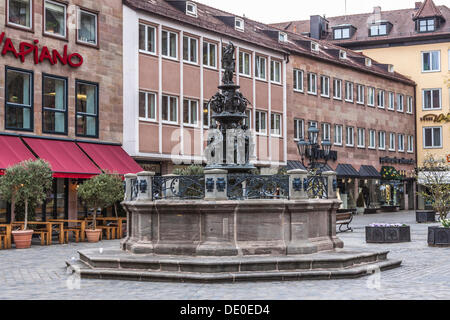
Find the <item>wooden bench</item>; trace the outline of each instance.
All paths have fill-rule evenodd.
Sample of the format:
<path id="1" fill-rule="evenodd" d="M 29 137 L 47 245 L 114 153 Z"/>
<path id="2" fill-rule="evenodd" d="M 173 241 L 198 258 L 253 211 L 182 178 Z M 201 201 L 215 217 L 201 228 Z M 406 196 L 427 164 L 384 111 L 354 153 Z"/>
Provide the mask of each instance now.
<path id="1" fill-rule="evenodd" d="M 103 234 L 103 231 L 105 231 L 107 240 L 116 239 L 116 236 L 118 229 L 116 226 L 101 226 L 97 225 L 97 229 L 101 229 Z M 102 240 L 103 236 L 101 233 L 100 239 Z"/>
<path id="2" fill-rule="evenodd" d="M 353 229 L 349 226 L 353 219 L 353 213 L 351 212 L 347 212 L 345 213 L 337 213 L 336 216 L 336 225 L 339 225 L 339 229 L 338 233 L 341 233 L 349 231 L 353 232 Z M 345 225 L 346 229 L 344 231 L 343 228 Z"/>
<path id="3" fill-rule="evenodd" d="M 2 234 L 0 234 L 0 250 L 3 249 L 7 249 L 8 245 L 8 243 L 7 236 Z"/>
<path id="4" fill-rule="evenodd" d="M 64 238 L 66 243 L 69 243 L 69 233 L 72 232 L 73 232 L 75 239 L 76 242 L 78 243 L 80 241 L 81 229 L 73 228 L 65 228 L 64 231 Z"/>
<path id="5" fill-rule="evenodd" d="M 11 249 L 12 247 L 11 233 L 12 227 L 10 224 L 0 224 L 0 228 L 6 229 L 4 231 L 0 231 L 0 249 Z"/>

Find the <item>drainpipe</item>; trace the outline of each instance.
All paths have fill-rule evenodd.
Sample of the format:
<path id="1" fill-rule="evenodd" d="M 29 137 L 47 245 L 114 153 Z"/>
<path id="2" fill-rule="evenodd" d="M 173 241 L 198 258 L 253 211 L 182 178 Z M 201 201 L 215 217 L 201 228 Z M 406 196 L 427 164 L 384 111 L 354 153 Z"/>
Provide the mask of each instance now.
<path id="1" fill-rule="evenodd" d="M 416 117 L 414 122 L 415 138 L 415 157 L 416 165 L 417 169 L 419 167 L 418 158 L 418 138 L 417 121 L 419 121 L 417 110 L 417 84 L 415 84 L 414 87 L 414 111 L 415 117 Z M 415 187 L 414 204 L 414 208 L 417 209 L 418 207 L 419 201 L 418 196 L 419 198 L 418 192 L 419 184 L 417 179 Z"/>

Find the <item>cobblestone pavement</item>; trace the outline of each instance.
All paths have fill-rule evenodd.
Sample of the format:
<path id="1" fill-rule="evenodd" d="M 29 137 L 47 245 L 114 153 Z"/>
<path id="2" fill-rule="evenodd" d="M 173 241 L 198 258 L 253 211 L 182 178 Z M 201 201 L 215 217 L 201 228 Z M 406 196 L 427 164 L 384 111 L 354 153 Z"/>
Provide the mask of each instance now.
<path id="1" fill-rule="evenodd" d="M 154 283 L 144 282 L 93 280 L 78 279 L 68 273 L 65 267 L 65 260 L 78 257 L 77 250 L 89 248 L 118 248 L 119 241 L 110 241 L 94 244 L 85 243 L 81 244 L 57 245 L 46 247 L 35 245 L 29 250 L 0 250 L 0 300 L 9 299 L 74 299 L 78 300 L 113 299 L 124 300 L 133 299 L 204 300 L 202 299 L 233 300 L 273 299 L 278 300 L 324 299 L 447 299 L 450 295 L 450 248 L 431 248 L 427 246 L 427 229 L 430 224 L 416 224 L 414 211 L 360 216 L 356 216 L 353 222 L 354 233 L 339 234 L 347 249 L 370 250 L 391 250 L 389 257 L 403 260 L 402 267 L 356 280 L 307 281 L 291 282 L 267 282 L 226 284 Z M 407 223 L 411 226 L 412 243 L 381 245 L 369 245 L 365 243 L 364 226 L 374 222 L 383 223 Z"/>

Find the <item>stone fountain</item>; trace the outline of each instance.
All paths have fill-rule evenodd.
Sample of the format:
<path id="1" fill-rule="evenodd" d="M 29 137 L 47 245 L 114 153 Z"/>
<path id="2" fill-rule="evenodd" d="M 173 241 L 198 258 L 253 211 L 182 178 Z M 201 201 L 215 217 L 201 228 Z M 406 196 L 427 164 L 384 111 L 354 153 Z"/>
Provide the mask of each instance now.
<path id="1" fill-rule="evenodd" d="M 116 279 L 146 281 L 192 281 L 197 282 L 322 279 L 364 276 L 374 271 L 398 267 L 402 262 L 387 260 L 387 252 L 348 252 L 342 249 L 344 244 L 336 235 L 336 212 L 342 202 L 336 196 L 336 172 L 325 172 L 318 178 L 303 170 L 289 171 L 287 175 L 262 176 L 249 174 L 254 167 L 250 162 L 254 150 L 252 136 L 245 124 L 245 112 L 248 102 L 233 82 L 235 66 L 234 57 L 234 47 L 231 43 L 226 48 L 223 59 L 224 75 L 220 91 L 209 101 L 213 114 L 213 125 L 208 135 L 209 143 L 206 153 L 208 164 L 204 176 L 199 177 L 173 176 L 156 177 L 152 172 L 125 175 L 126 187 L 123 205 L 127 213 L 127 237 L 121 241 L 120 248 L 100 251 L 96 249 L 79 251 L 80 260 L 66 262 L 70 268 L 85 278 Z"/>

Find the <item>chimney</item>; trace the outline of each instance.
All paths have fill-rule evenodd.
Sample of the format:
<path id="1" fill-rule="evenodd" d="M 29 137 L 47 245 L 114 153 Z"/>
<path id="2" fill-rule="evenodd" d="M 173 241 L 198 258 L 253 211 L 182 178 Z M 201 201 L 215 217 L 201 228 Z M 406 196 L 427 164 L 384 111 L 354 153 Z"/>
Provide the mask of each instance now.
<path id="1" fill-rule="evenodd" d="M 422 2 L 415 2 L 415 10 L 421 9 L 419 8 L 422 6 Z"/>
<path id="2" fill-rule="evenodd" d="M 381 6 L 375 6 L 373 10 L 373 13 L 376 14 L 381 14 Z"/>
<path id="3" fill-rule="evenodd" d="M 310 37 L 316 39 L 320 40 L 325 32 L 328 32 L 327 27 L 327 20 L 319 15 L 315 15 L 310 17 Z"/>

